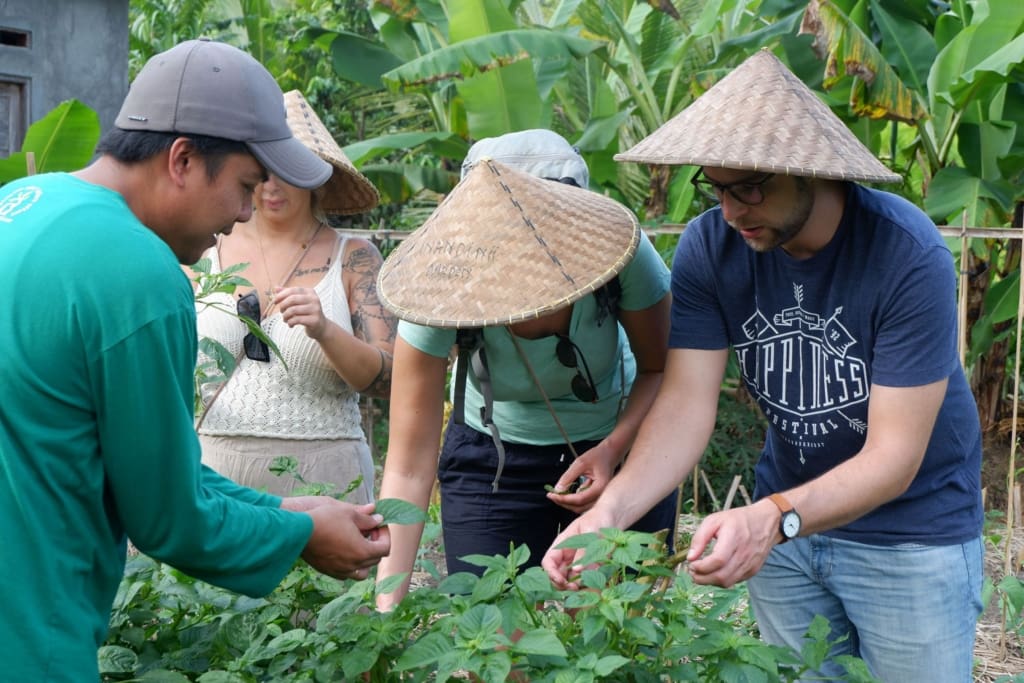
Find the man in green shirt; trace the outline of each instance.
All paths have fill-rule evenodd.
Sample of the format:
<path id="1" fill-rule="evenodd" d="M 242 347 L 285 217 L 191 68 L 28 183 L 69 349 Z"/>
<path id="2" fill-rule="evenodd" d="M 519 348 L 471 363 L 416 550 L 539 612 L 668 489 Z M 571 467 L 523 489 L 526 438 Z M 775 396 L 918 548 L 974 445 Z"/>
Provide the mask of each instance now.
<path id="1" fill-rule="evenodd" d="M 220 234 L 251 215 L 253 189 L 269 172 L 303 188 L 316 188 L 330 176 L 331 167 L 293 138 L 286 121 L 283 96 L 272 76 L 246 53 L 215 41 L 187 41 L 149 60 L 132 85 L 114 127 L 100 140 L 98 159 L 80 172 L 31 176 L 0 188 L 0 288 L 9 296 L 0 310 L 0 637 L 4 681 L 96 681 L 96 650 L 105 638 L 111 605 L 123 573 L 127 537 L 143 552 L 200 579 L 253 596 L 271 592 L 300 555 L 316 569 L 331 576 L 361 578 L 390 548 L 390 538 L 371 506 L 352 506 L 328 497 L 278 498 L 239 486 L 202 466 L 193 423 L 193 375 L 197 341 L 193 290 L 178 264 L 195 262 Z"/>

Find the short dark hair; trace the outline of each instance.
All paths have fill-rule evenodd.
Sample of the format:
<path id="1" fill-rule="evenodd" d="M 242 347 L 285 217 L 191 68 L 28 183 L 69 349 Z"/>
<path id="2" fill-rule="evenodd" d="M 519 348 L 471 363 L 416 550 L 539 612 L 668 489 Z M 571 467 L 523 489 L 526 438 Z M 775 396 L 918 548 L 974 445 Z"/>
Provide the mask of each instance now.
<path id="1" fill-rule="evenodd" d="M 114 127 L 105 132 L 96 146 L 97 154 L 106 154 L 125 164 L 138 163 L 147 160 L 168 149 L 177 138 L 182 137 L 189 139 L 196 150 L 205 162 L 207 175 L 210 180 L 215 179 L 227 157 L 232 154 L 252 154 L 245 143 L 222 138 L 200 135 L 189 135 L 172 132 L 162 132 L 127 130 Z"/>

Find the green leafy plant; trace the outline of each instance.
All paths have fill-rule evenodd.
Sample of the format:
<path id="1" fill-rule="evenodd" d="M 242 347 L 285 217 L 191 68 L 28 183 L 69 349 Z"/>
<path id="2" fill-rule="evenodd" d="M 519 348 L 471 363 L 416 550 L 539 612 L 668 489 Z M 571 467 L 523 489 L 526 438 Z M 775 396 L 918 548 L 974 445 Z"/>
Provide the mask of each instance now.
<path id="1" fill-rule="evenodd" d="M 482 681 L 501 682 L 516 671 L 534 681 L 792 681 L 821 664 L 831 647 L 823 618 L 812 625 L 801 653 L 765 644 L 757 638 L 742 586 L 727 590 L 694 585 L 678 567 L 683 555 L 666 556 L 660 536 L 610 529 L 572 539 L 572 546 L 585 551 L 584 561 L 602 561 L 581 573 L 582 591 L 557 591 L 541 568 L 521 569 L 529 556 L 526 547 L 511 548 L 508 556 L 468 556 L 468 562 L 484 568 L 482 576 L 459 572 L 434 585 L 413 590 L 390 613 L 373 610 L 376 592 L 393 591 L 403 577 L 393 576 L 376 587 L 374 578 L 344 583 L 322 577 L 300 563 L 269 598 L 253 600 L 211 587 L 142 556 L 131 559 L 115 603 L 108 642 L 99 653 L 103 681 L 194 681 L 198 683 L 247 683 L 257 681 L 443 681 L 473 676 Z M 860 659 L 843 657 L 836 659 L 846 670 L 843 681 L 873 681 Z M 397 519 L 408 519 L 404 510 L 396 510 Z"/>

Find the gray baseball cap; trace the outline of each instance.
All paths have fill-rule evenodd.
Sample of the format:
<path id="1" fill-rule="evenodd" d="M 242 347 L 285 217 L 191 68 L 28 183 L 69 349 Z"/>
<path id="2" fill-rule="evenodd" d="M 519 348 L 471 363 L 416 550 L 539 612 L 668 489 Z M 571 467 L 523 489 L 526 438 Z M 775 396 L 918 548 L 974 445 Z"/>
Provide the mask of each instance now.
<path id="1" fill-rule="evenodd" d="M 244 142 L 257 160 L 269 171 L 291 185 L 306 189 L 314 189 L 326 182 L 333 170 L 331 166 L 294 137 L 287 121 L 282 91 L 271 74 L 252 56 L 230 45 L 205 39 L 185 41 L 149 59 L 132 83 L 115 122 L 119 129 L 202 135 Z"/>

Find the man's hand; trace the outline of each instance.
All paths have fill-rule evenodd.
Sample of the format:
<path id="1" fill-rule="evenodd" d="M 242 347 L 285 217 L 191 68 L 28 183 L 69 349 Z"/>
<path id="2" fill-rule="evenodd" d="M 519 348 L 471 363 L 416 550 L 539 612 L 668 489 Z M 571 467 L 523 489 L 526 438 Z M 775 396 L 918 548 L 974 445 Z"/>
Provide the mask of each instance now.
<path id="1" fill-rule="evenodd" d="M 390 534 L 387 527 L 378 527 L 384 519 L 379 515 L 373 514 L 374 504 L 356 506 L 328 497 L 301 497 L 297 499 L 282 499 L 297 501 L 291 505 L 307 506 L 304 511 L 314 519 L 314 530 L 302 554 L 303 559 L 321 573 L 340 579 L 362 579 L 367 577 L 369 568 L 375 566 L 390 550 Z M 324 503 L 311 505 L 310 498 L 325 499 Z"/>
<path id="2" fill-rule="evenodd" d="M 754 575 L 760 569 L 769 553 L 781 536 L 778 530 L 780 515 L 778 508 L 766 498 L 751 505 L 711 514 L 704 519 L 692 537 L 690 549 L 687 554 L 688 570 L 695 583 L 716 585 L 727 588 Z M 715 541 L 708 554 L 704 555 L 712 541 Z"/>

